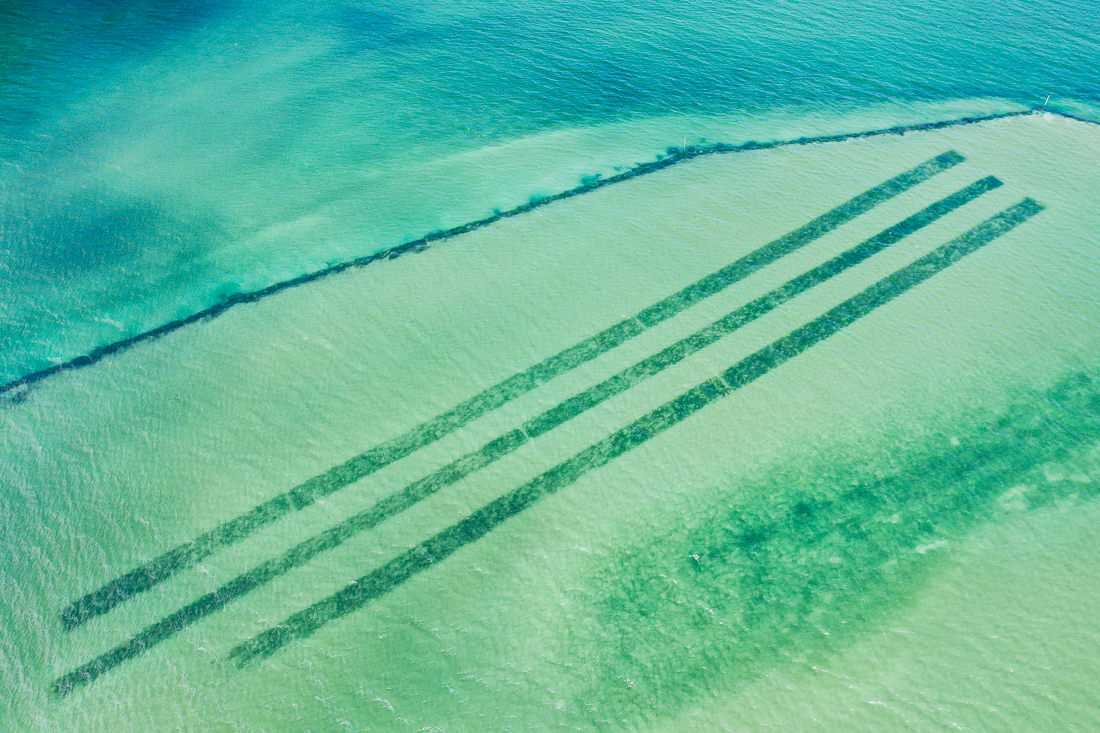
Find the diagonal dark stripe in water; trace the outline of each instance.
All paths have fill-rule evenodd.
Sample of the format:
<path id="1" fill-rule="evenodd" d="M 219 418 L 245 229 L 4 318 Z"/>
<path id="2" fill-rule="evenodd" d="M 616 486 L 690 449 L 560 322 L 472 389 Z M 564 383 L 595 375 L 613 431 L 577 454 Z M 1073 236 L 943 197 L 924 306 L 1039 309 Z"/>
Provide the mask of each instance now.
<path id="1" fill-rule="evenodd" d="M 725 372 L 700 384 L 625 427 L 487 505 L 339 591 L 233 648 L 228 655 L 241 667 L 255 659 L 270 656 L 291 641 L 306 638 L 325 625 L 351 613 L 457 552 L 539 501 L 656 436 L 724 396 L 752 382 L 989 243 L 1041 211 L 1044 207 L 1032 199 L 1025 199 L 850 298 L 829 311 L 730 367 Z M 62 677 L 54 686 L 60 692 L 67 691 L 64 686 L 73 682 Z"/>
<path id="2" fill-rule="evenodd" d="M 1039 107 L 1017 111 L 965 117 L 843 133 L 763 142 L 752 141 L 740 144 L 719 143 L 667 149 L 669 154 L 654 161 L 643 163 L 616 175 L 585 182 L 574 188 L 530 201 L 511 209 L 424 236 L 378 252 L 342 262 L 252 291 L 236 293 L 213 306 L 121 340 L 106 344 L 61 363 L 29 373 L 0 385 L 0 395 L 33 385 L 56 374 L 90 366 L 112 355 L 123 352 L 142 343 L 156 339 L 190 325 L 215 318 L 234 307 L 254 302 L 293 288 L 352 269 L 364 267 L 380 261 L 422 251 L 439 242 L 491 225 L 500 220 L 517 216 L 554 202 L 585 194 L 601 188 L 655 172 L 705 155 L 749 152 L 785 147 L 840 142 L 853 139 L 928 131 L 976 124 L 1042 112 L 1094 124 L 1094 121 Z"/>
<path id="3" fill-rule="evenodd" d="M 222 547 L 229 546 L 284 516 L 298 510 L 450 434 L 479 417 L 554 378 L 614 348 L 698 302 L 721 291 L 744 278 L 939 173 L 963 161 L 961 154 L 951 150 L 861 193 L 805 225 L 773 241 L 634 315 L 487 389 L 455 407 L 397 437 L 324 472 L 132 570 L 70 604 L 61 614 L 62 627 L 70 630 L 193 565 Z"/>
<path id="4" fill-rule="evenodd" d="M 1002 184 L 993 176 L 979 180 L 941 200 L 735 310 L 706 327 L 527 421 L 520 429 L 506 433 L 319 534 L 296 545 L 277 558 L 266 561 L 149 626 L 116 647 L 70 672 L 58 682 L 60 688 L 71 688 L 73 679 L 85 685 L 126 661 L 140 655 L 179 632 L 248 593 L 272 581 L 360 533 L 401 512 L 429 496 L 518 449 L 528 441 L 559 426 L 579 414 L 632 387 L 728 335 L 802 293 L 847 270 Z"/>

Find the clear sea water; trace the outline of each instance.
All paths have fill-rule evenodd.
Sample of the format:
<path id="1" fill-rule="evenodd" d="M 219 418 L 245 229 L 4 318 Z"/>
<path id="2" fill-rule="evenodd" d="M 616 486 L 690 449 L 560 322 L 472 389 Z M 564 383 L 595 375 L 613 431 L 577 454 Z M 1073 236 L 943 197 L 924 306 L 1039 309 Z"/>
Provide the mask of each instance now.
<path id="1" fill-rule="evenodd" d="M 589 183 L 685 148 L 799 138 L 1004 113 L 1046 110 L 953 127 L 699 157 L 524 212 L 401 257 L 308 282 L 0 396 L 0 730 L 594 729 L 1088 729 L 1100 726 L 1096 497 L 1100 481 L 1100 17 L 1090 2 L 630 3 L 3 3 L 0 12 L 0 380 L 6 383 L 249 292 Z M 804 245 L 679 309 L 561 369 L 440 429 L 437 416 L 581 341 L 934 157 L 947 161 L 925 179 L 799 240 Z M 891 298 L 843 323 L 852 297 L 1029 196 L 1044 209 L 908 291 L 888 280 Z M 305 483 L 313 493 L 170 565 L 172 571 L 67 626 L 66 607 L 126 573 Z M 678 356 L 545 433 L 536 428 L 576 396 L 736 311 L 754 318 L 712 343 Z M 771 309 L 749 302 L 932 205 L 935 216 L 898 228 L 887 247 Z M 676 398 L 737 364 L 753 376 L 705 406 Z M 361 512 L 428 475 L 436 488 L 367 528 Z M 493 500 L 552 485 L 537 501 L 493 520 Z M 948 211 L 935 203 L 988 175 L 999 182 Z M 168 634 L 148 629 L 180 608 L 191 608 Z M 320 551 L 314 539 L 356 526 Z"/>

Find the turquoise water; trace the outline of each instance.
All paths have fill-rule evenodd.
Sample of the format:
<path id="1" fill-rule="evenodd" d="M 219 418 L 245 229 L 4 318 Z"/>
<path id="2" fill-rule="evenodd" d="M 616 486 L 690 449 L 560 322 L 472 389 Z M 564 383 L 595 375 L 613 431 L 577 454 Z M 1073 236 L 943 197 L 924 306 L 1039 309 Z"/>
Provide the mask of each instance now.
<path id="1" fill-rule="evenodd" d="M 0 343 L 0 729 L 614 729 L 1091 728 L 1100 725 L 1092 682 L 1100 671 L 1095 498 L 1100 488 L 1100 206 L 1100 89 L 1094 14 L 1085 3 L 741 6 L 556 3 L 538 5 L 258 4 L 2 7 L 0 49 Z"/>
<path id="2" fill-rule="evenodd" d="M 8 5 L 1 10 L 0 81 L 0 219 L 4 240 L 0 375 L 7 380 L 212 305 L 225 297 L 377 250 L 575 185 L 580 178 L 646 160 L 681 142 L 767 140 L 1041 104 L 1048 93 L 1055 108 L 1092 116 L 1099 79 L 1093 7 L 1087 2 L 1030 3 L 938 2 L 917 7 L 887 3 L 681 4 L 634 2 L 617 6 L 571 2 L 404 5 L 400 3 L 202 3 L 105 5 L 98 3 Z"/>

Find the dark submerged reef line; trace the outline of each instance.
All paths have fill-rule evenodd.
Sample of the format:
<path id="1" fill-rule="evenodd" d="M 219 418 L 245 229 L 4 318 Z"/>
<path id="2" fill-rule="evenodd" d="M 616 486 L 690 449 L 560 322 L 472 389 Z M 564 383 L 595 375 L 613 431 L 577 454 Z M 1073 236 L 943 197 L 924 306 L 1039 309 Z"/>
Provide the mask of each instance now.
<path id="1" fill-rule="evenodd" d="M 767 142 L 752 141 L 740 144 L 720 143 L 667 148 L 667 155 L 609 177 L 586 176 L 579 186 L 553 195 L 532 198 L 529 202 L 501 212 L 445 230 L 438 231 L 382 251 L 336 264 L 292 278 L 274 283 L 258 290 L 234 293 L 221 302 L 186 317 L 170 321 L 152 329 L 102 346 L 62 363 L 36 371 L 0 385 L 0 395 L 17 389 L 29 387 L 55 374 L 92 365 L 106 357 L 126 350 L 138 344 L 164 336 L 185 326 L 216 317 L 235 306 L 256 301 L 292 288 L 351 269 L 425 250 L 431 245 L 490 225 L 500 220 L 520 215 L 551 203 L 594 191 L 603 187 L 653 173 L 671 166 L 707 155 L 756 151 L 795 145 L 807 145 L 886 135 L 896 135 L 968 125 L 1031 114 L 1042 111 L 1093 124 L 1100 124 L 1083 118 L 1033 107 L 1028 110 L 966 117 L 863 131 Z"/>
<path id="2" fill-rule="evenodd" d="M 350 459 L 249 510 L 135 568 L 72 603 L 60 613 L 62 626 L 70 630 L 161 582 L 222 548 L 241 540 L 263 526 L 306 506 L 424 447 L 511 400 L 621 344 L 646 330 L 811 242 L 900 193 L 961 162 L 964 157 L 951 150 L 862 193 L 795 230 L 759 248 L 636 314 L 510 377 L 411 430 Z"/>
<path id="3" fill-rule="evenodd" d="M 705 381 L 528 482 L 490 502 L 466 518 L 417 545 L 382 566 L 357 579 L 350 585 L 233 648 L 228 655 L 240 668 L 256 659 L 270 656 L 294 640 L 306 638 L 324 626 L 354 612 L 484 536 L 514 516 L 583 476 L 641 445 L 709 405 L 766 374 L 852 324 L 1039 213 L 1043 207 L 1032 199 L 1025 199 L 887 277 L 778 340 L 731 366 L 718 376 Z M 74 682 L 65 677 L 54 683 L 57 692 L 66 692 Z"/>
<path id="4" fill-rule="evenodd" d="M 279 556 L 262 563 L 158 621 L 73 672 L 92 680 L 125 661 L 147 652 L 186 627 L 215 612 L 244 595 L 309 562 L 314 557 L 375 526 L 450 485 L 504 457 L 531 440 L 563 424 L 579 414 L 627 390 L 764 315 L 802 293 L 851 268 L 1000 185 L 995 177 L 986 177 L 950 195 L 764 295 L 740 307 L 706 327 L 525 422 L 521 428 L 502 435 L 319 534 L 300 543 Z"/>
<path id="5" fill-rule="evenodd" d="M 1039 107 L 1040 108 L 1035 108 L 1031 111 L 1038 113 L 1047 113 L 1076 121 L 1094 125 L 1100 125 L 1100 121 L 1074 114 L 1065 112 L 1046 109 Z"/>
<path id="6" fill-rule="evenodd" d="M 842 445 L 800 467 L 779 465 L 769 477 L 753 481 L 735 497 L 719 503 L 685 528 L 623 553 L 592 577 L 590 587 L 600 589 L 598 599 L 578 598 L 592 625 L 571 647 L 579 689 L 574 704 L 617 722 L 677 713 L 699 697 L 753 681 L 790 658 L 818 658 L 841 650 L 860 634 L 883 623 L 892 611 L 902 607 L 937 564 L 936 542 L 958 539 L 996 517 L 1068 500 L 1095 500 L 1100 493 L 1100 475 L 1093 461 L 1088 480 L 1046 479 L 1044 466 L 1069 459 L 1100 440 L 1100 371 L 1072 373 L 1047 390 L 1019 398 L 998 414 L 965 420 L 956 445 L 940 433 L 916 441 L 892 440 L 880 450 L 890 455 L 854 459 Z M 585 659 L 592 648 L 600 648 L 599 666 Z"/>

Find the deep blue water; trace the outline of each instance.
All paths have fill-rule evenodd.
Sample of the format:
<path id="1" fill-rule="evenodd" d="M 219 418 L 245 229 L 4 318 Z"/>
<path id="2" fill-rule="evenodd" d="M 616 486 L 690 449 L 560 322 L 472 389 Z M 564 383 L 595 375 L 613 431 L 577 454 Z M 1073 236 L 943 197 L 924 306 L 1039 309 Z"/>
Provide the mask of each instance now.
<path id="1" fill-rule="evenodd" d="M 436 3 L 225 3 L 204 0 L 184 3 L 5 3 L 0 13 L 0 375 L 5 380 L 203 308 L 240 289 L 253 289 L 339 260 L 380 250 L 562 186 L 578 165 L 597 171 L 637 162 L 639 150 L 599 144 L 456 161 L 449 157 L 549 131 L 670 116 L 723 116 L 754 121 L 758 131 L 776 114 L 839 118 L 882 106 L 920 114 L 925 104 L 959 100 L 985 110 L 991 102 L 1036 105 L 1052 94 L 1051 107 L 1089 116 L 1100 100 L 1100 38 L 1095 4 L 1083 0 L 999 3 L 983 0 L 921 2 L 596 3 L 591 1 Z M 707 134 L 707 125 L 693 121 L 684 130 Z"/>

